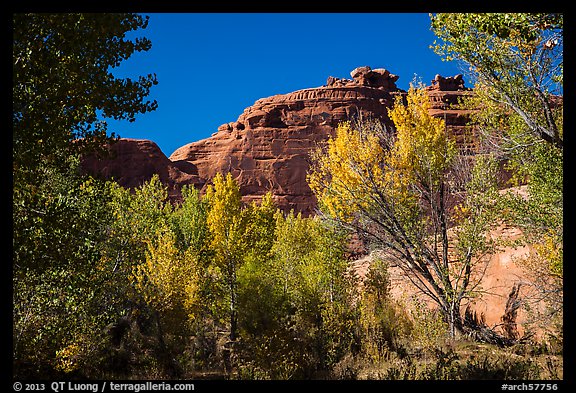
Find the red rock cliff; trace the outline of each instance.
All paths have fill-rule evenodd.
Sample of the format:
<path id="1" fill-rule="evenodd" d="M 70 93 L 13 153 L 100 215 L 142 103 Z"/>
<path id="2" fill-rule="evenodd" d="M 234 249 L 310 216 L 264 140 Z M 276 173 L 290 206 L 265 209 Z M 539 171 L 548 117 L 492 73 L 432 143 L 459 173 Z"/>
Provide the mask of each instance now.
<path id="1" fill-rule="evenodd" d="M 158 172 L 162 181 L 169 186 L 170 193 L 173 198 L 178 198 L 180 186 L 191 183 L 203 191 L 217 172 L 231 172 L 238 182 L 245 201 L 257 200 L 268 191 L 272 191 L 278 206 L 285 210 L 293 209 L 306 215 L 314 213 L 315 199 L 306 182 L 306 174 L 309 167 L 309 153 L 332 134 L 340 121 L 351 119 L 356 116 L 376 118 L 390 125 L 386 110 L 393 105 L 395 96 L 406 94 L 396 86 L 397 76 L 384 69 L 373 69 L 366 66 L 357 68 L 351 72 L 352 79 L 328 78 L 326 85 L 260 99 L 244 111 L 235 122 L 224 124 L 209 138 L 188 144 L 179 148 L 167 159 L 153 142 L 125 139 L 112 146 L 113 157 L 105 160 L 87 160 L 86 166 L 91 172 L 114 178 L 123 186 L 134 187 Z M 445 78 L 437 75 L 428 89 L 433 105 L 433 114 L 443 117 L 456 135 L 463 134 L 467 112 L 449 108 L 463 95 L 471 94 L 470 90 L 465 88 L 461 75 Z"/>

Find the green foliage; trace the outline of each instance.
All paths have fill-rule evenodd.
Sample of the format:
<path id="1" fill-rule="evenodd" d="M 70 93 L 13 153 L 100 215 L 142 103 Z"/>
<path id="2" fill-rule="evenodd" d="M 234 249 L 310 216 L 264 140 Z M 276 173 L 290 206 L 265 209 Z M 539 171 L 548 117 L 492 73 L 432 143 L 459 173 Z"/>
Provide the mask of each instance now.
<path id="1" fill-rule="evenodd" d="M 500 210 L 499 218 L 508 224 L 521 228 L 524 236 L 522 242 L 533 246 L 534 250 L 524 263 L 535 278 L 532 284 L 555 312 L 562 308 L 563 242 L 563 14 L 531 14 L 527 13 L 501 14 L 470 14 L 437 14 L 431 17 L 433 30 L 442 42 L 435 45 L 435 51 L 446 58 L 459 60 L 469 67 L 475 82 L 474 95 L 464 106 L 473 109 L 472 124 L 487 150 L 506 162 L 506 168 L 512 175 L 511 186 L 525 186 L 525 192 L 505 192 L 493 199 Z"/>
<path id="2" fill-rule="evenodd" d="M 263 378 L 280 379 L 309 377 L 331 369 L 354 348 L 357 338 L 356 326 L 357 312 L 353 303 L 353 281 L 346 273 L 347 262 L 343 257 L 342 236 L 317 219 L 305 218 L 290 213 L 285 216 L 277 212 L 275 219 L 274 240 L 270 250 L 271 259 L 259 262 L 255 261 L 245 263 L 239 275 L 242 281 L 239 300 L 240 308 L 240 329 L 242 340 L 240 351 L 243 372 L 256 373 Z"/>
<path id="3" fill-rule="evenodd" d="M 96 359 L 98 353 L 106 341 L 104 329 L 117 315 L 115 292 L 125 293 L 129 287 L 106 260 L 109 256 L 110 230 L 115 219 L 110 207 L 116 192 L 112 185 L 80 175 L 79 156 L 115 138 L 107 137 L 105 123 L 97 120 L 98 114 L 119 119 L 134 119 L 135 115 L 155 109 L 157 103 L 143 102 L 151 86 L 157 82 L 151 74 L 136 81 L 115 79 L 108 68 L 117 66 L 135 51 L 147 51 L 151 42 L 143 38 L 134 42 L 123 39 L 126 32 L 146 27 L 146 19 L 132 14 L 13 14 L 13 145 L 13 229 L 14 375 L 18 377 L 48 378 L 65 375 L 87 376 L 97 368 Z"/>
<path id="4" fill-rule="evenodd" d="M 526 243 L 535 244 L 539 255 L 548 267 L 550 274 L 563 277 L 563 155 L 561 150 L 551 147 L 543 142 L 535 142 L 528 151 L 520 153 L 518 157 L 513 157 L 510 167 L 518 176 L 527 179 L 527 196 L 523 197 L 514 193 L 509 193 L 502 195 L 500 203 L 501 209 L 504 213 L 503 218 L 523 229 Z M 525 158 L 529 153 L 529 159 Z"/>
<path id="5" fill-rule="evenodd" d="M 441 41 L 433 45 L 434 50 L 446 60 L 454 60 L 462 62 L 469 67 L 478 85 L 487 88 L 493 94 L 492 99 L 499 101 L 522 116 L 537 137 L 543 131 L 555 143 L 561 142 L 554 120 L 550 115 L 550 94 L 554 94 L 562 80 L 563 62 L 563 14 L 498 13 L 470 13 L 448 14 L 439 13 L 431 16 L 431 28 Z"/>
<path id="6" fill-rule="evenodd" d="M 176 237 L 177 247 L 180 250 L 186 250 L 190 249 L 197 253 L 199 257 L 206 257 L 208 252 L 210 239 L 209 230 L 206 220 L 207 212 L 207 206 L 206 201 L 200 198 L 199 191 L 193 187 L 185 185 L 181 190 L 183 201 L 181 205 L 175 208 L 170 220 L 171 227 Z"/>
<path id="7" fill-rule="evenodd" d="M 377 258 L 371 262 L 369 270 L 363 283 L 363 287 L 360 306 L 361 310 L 361 324 L 363 332 L 364 352 L 372 359 L 376 361 L 382 359 L 391 350 L 402 351 L 402 342 L 405 337 L 409 336 L 413 328 L 410 319 L 402 305 L 391 297 L 390 290 L 390 281 L 387 262 Z"/>
<path id="8" fill-rule="evenodd" d="M 117 317 L 128 314 L 141 300 L 140 296 L 132 284 L 132 275 L 137 266 L 145 263 L 149 244 L 156 240 L 158 233 L 168 225 L 168 221 L 171 216 L 172 208 L 167 199 L 167 190 L 161 183 L 156 175 L 132 192 L 117 185 L 112 190 L 112 198 L 107 207 L 114 218 L 107 230 L 108 236 L 102 246 L 102 253 L 99 263 L 100 269 L 109 275 L 109 280 L 102 284 L 106 289 L 110 303 L 114 305 L 113 309 Z"/>
<path id="9" fill-rule="evenodd" d="M 137 263 L 144 260 L 146 242 L 153 240 L 157 234 L 165 225 L 173 209 L 168 201 L 167 190 L 160 181 L 158 175 L 154 175 L 151 179 L 135 189 L 133 193 L 129 190 L 117 186 L 114 190 L 114 197 L 109 206 L 115 220 L 110 228 L 109 257 L 119 267 L 130 269 Z"/>
<path id="10" fill-rule="evenodd" d="M 104 206 L 109 195 L 108 187 L 94 180 L 81 178 L 75 175 L 78 168 L 78 161 L 70 157 L 66 162 L 69 166 L 66 171 L 60 171 L 52 167 L 44 167 L 42 177 L 42 183 L 35 185 L 19 183 L 15 184 L 13 190 L 13 264 L 16 270 L 26 268 L 40 270 L 49 266 L 70 264 L 69 258 L 77 257 L 83 260 L 95 256 L 96 250 L 95 246 L 104 235 L 104 227 L 110 218 Z"/>
<path id="11" fill-rule="evenodd" d="M 72 371 L 92 354 L 94 349 L 90 343 L 99 337 L 99 329 L 109 316 L 101 313 L 100 303 L 105 296 L 97 285 L 106 279 L 97 266 L 101 244 L 106 235 L 106 226 L 112 219 L 105 207 L 110 198 L 110 187 L 93 179 L 81 179 L 74 175 L 75 161 L 69 160 L 71 173 L 63 173 L 46 167 L 41 187 L 34 187 L 34 193 L 27 193 L 32 187 L 19 187 L 14 189 L 13 230 L 13 274 L 14 361 L 16 372 L 33 377 L 38 371 L 53 375 L 61 364 L 54 354 L 69 346 L 79 349 L 74 354 L 74 365 L 71 359 L 63 369 Z M 31 364 L 42 365 L 47 368 L 41 371 L 31 368 Z"/>
<path id="12" fill-rule="evenodd" d="M 470 256 L 474 255 L 477 258 L 495 253 L 497 249 L 497 243 L 492 237 L 487 235 L 497 218 L 498 209 L 493 208 L 499 196 L 496 181 L 498 166 L 497 162 L 492 155 L 478 155 L 475 159 L 468 178 L 463 186 L 465 195 L 461 202 L 455 206 L 454 222 L 458 225 L 454 229 L 454 234 L 456 239 L 455 250 L 460 261 L 465 261 L 466 268 L 472 269 Z"/>
<path id="13" fill-rule="evenodd" d="M 66 13 L 13 14 L 13 163 L 16 173 L 27 173 L 26 181 L 33 181 L 36 171 L 41 169 L 45 159 L 56 164 L 59 160 L 89 147 L 102 146 L 104 141 L 108 141 L 106 123 L 97 119 L 99 112 L 105 117 L 134 121 L 136 113 L 145 113 L 157 108 L 156 102 L 143 102 L 153 84 L 157 83 L 155 75 L 148 75 L 137 80 L 115 78 L 109 71 L 136 52 L 151 49 L 151 41 L 145 38 L 139 38 L 134 41 L 124 39 L 127 32 L 147 27 L 148 19 L 136 14 L 86 14 Z"/>

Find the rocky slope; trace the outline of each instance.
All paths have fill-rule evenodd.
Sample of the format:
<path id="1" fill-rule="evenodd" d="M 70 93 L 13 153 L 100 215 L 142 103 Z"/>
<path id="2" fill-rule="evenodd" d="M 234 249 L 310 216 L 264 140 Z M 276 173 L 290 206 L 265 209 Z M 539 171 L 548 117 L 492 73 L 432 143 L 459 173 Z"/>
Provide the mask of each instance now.
<path id="1" fill-rule="evenodd" d="M 384 69 L 375 69 L 365 66 L 357 68 L 351 72 L 351 79 L 329 77 L 325 85 L 261 99 L 245 110 L 236 121 L 224 124 L 209 138 L 182 146 L 167 158 L 152 141 L 124 139 L 110 147 L 112 157 L 98 160 L 91 158 L 85 160 L 85 168 L 90 172 L 108 178 L 113 178 L 125 187 L 135 187 L 156 173 L 169 188 L 171 197 L 179 199 L 179 189 L 185 184 L 193 184 L 203 191 L 217 172 L 231 172 L 238 182 L 245 202 L 257 199 L 271 190 L 279 207 L 286 211 L 292 209 L 307 215 L 314 212 L 315 200 L 306 182 L 306 173 L 309 167 L 309 153 L 331 135 L 340 121 L 351 119 L 358 116 L 379 119 L 390 126 L 387 110 L 392 106 L 396 96 L 407 94 L 395 85 L 399 77 Z M 463 136 L 467 112 L 450 108 L 462 96 L 473 93 L 463 85 L 462 75 L 445 78 L 437 74 L 428 90 L 433 106 L 433 115 L 444 117 L 449 128 L 459 137 L 462 146 L 469 144 Z"/>

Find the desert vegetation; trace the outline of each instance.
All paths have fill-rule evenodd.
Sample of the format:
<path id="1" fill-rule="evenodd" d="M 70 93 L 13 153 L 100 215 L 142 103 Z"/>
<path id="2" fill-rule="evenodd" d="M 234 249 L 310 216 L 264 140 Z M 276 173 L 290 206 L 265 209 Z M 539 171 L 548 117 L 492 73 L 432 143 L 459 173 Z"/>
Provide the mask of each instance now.
<path id="1" fill-rule="evenodd" d="M 270 192 L 257 202 L 243 203 L 238 184 L 230 173 L 218 173 L 204 194 L 187 185 L 178 204 L 169 202 L 167 187 L 155 176 L 132 191 L 81 172 L 81 156 L 98 151 L 113 140 L 97 113 L 133 121 L 135 114 L 155 110 L 156 102 L 144 101 L 156 79 L 152 74 L 135 81 L 115 78 L 107 71 L 136 51 L 149 50 L 149 40 L 125 41 L 124 33 L 146 27 L 147 19 L 134 14 L 14 14 L 13 19 L 13 265 L 13 378 L 22 379 L 357 379 L 466 380 L 470 379 L 555 380 L 563 379 L 563 133 L 561 92 L 563 15 L 556 14 L 432 14 L 431 25 L 440 41 L 433 46 L 440 56 L 466 64 L 475 78 L 474 96 L 460 105 L 474 109 L 470 122 L 470 137 L 478 140 L 475 154 L 461 151 L 442 120 L 431 116 L 425 90 L 417 83 L 388 110 L 394 128 L 372 120 L 355 119 L 341 123 L 327 143 L 312 153 L 308 182 L 318 200 L 317 215 L 307 217 L 278 209 Z M 503 317 L 509 329 L 490 326 L 463 305 L 463 301 L 481 295 L 479 281 L 491 257 L 504 243 L 489 234 L 502 222 L 521 229 L 523 236 L 512 245 L 530 245 L 530 254 L 520 262 L 531 274 L 531 298 L 517 298 L 513 291 Z M 350 236 L 359 236 L 374 255 L 363 278 L 351 267 Z M 393 263 L 421 296 L 400 298 L 391 295 L 390 267 Z M 520 335 L 513 327 L 517 308 L 523 307 L 531 318 Z M 521 185 L 525 193 L 503 192 Z M 499 175 L 504 168 L 510 175 L 504 180 Z"/>

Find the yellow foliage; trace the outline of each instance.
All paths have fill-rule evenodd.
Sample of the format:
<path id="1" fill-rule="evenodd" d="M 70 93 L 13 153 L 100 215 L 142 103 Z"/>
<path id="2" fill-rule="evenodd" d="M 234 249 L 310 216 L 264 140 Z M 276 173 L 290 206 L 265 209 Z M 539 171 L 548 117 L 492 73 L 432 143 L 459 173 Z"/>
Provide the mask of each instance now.
<path id="1" fill-rule="evenodd" d="M 158 236 L 155 242 L 147 242 L 148 250 L 145 263 L 137 266 L 134 271 L 133 278 L 136 287 L 142 294 L 146 302 L 162 312 L 168 312 L 183 309 L 190 319 L 194 318 L 199 296 L 199 275 L 197 269 L 197 261 L 193 251 L 189 249 L 182 254 L 176 247 L 174 233 L 164 229 Z"/>
<path id="2" fill-rule="evenodd" d="M 331 215 L 345 221 L 350 221 L 356 212 L 362 211 L 367 212 L 378 204 L 385 204 L 392 208 L 398 216 L 412 219 L 418 202 L 418 197 L 413 184 L 420 183 L 429 188 L 438 186 L 456 153 L 455 141 L 447 135 L 444 120 L 430 116 L 431 103 L 425 90 L 411 87 L 408 93 L 406 107 L 402 102 L 402 98 L 398 97 L 393 108 L 389 110 L 389 115 L 396 127 L 396 137 L 394 145 L 388 149 L 382 139 L 386 137 L 367 128 L 359 130 L 354 128 L 350 122 L 341 123 L 337 128 L 335 137 L 328 140 L 326 149 L 313 152 L 313 165 L 307 179 L 310 187 L 317 197 L 321 206 Z"/>
<path id="3" fill-rule="evenodd" d="M 417 178 L 422 179 L 432 185 L 438 182 L 456 154 L 456 148 L 455 141 L 448 137 L 444 120 L 430 115 L 431 105 L 429 98 L 425 90 L 412 87 L 409 90 L 407 97 L 407 106 L 402 105 L 402 97 L 397 97 L 394 107 L 388 110 L 388 114 L 394 123 L 397 131 L 396 142 L 387 157 L 387 161 L 390 166 L 402 172 L 402 176 L 398 176 L 394 181 L 407 182 L 413 182 Z"/>
<path id="4" fill-rule="evenodd" d="M 61 349 L 56 352 L 56 360 L 57 362 L 55 368 L 66 373 L 72 372 L 79 368 L 80 364 L 76 361 L 81 352 L 81 347 L 76 343 L 72 343 Z"/>
<path id="5" fill-rule="evenodd" d="M 319 151 L 315 154 L 316 166 L 308 175 L 308 184 L 315 193 L 322 205 L 326 207 L 331 215 L 344 219 L 350 219 L 353 213 L 370 205 L 370 200 L 375 183 L 379 185 L 382 179 L 382 170 L 380 166 L 383 161 L 385 153 L 376 135 L 368 133 L 363 134 L 352 128 L 350 122 L 345 122 L 338 125 L 335 138 L 330 138 L 327 143 L 327 149 L 325 153 Z"/>
<path id="6" fill-rule="evenodd" d="M 454 206 L 453 214 L 453 218 L 456 222 L 460 222 L 464 220 L 471 215 L 471 211 L 470 207 L 463 203 L 459 203 Z"/>
<path id="7" fill-rule="evenodd" d="M 211 236 L 212 247 L 217 253 L 217 259 L 221 258 L 226 261 L 230 255 L 237 252 L 243 232 L 241 210 L 242 205 L 240 192 L 237 183 L 232 177 L 231 173 L 227 173 L 226 178 L 220 173 L 217 173 L 213 180 L 213 185 L 209 186 L 206 193 L 206 199 L 209 205 L 209 210 L 207 216 L 207 224 L 210 229 Z"/>
<path id="8" fill-rule="evenodd" d="M 561 278 L 563 277 L 563 245 L 559 240 L 558 236 L 553 233 L 553 231 L 549 231 L 549 233 L 543 235 L 542 241 L 534 245 L 534 248 L 540 258 L 548 263 L 549 271 L 554 275 Z"/>

